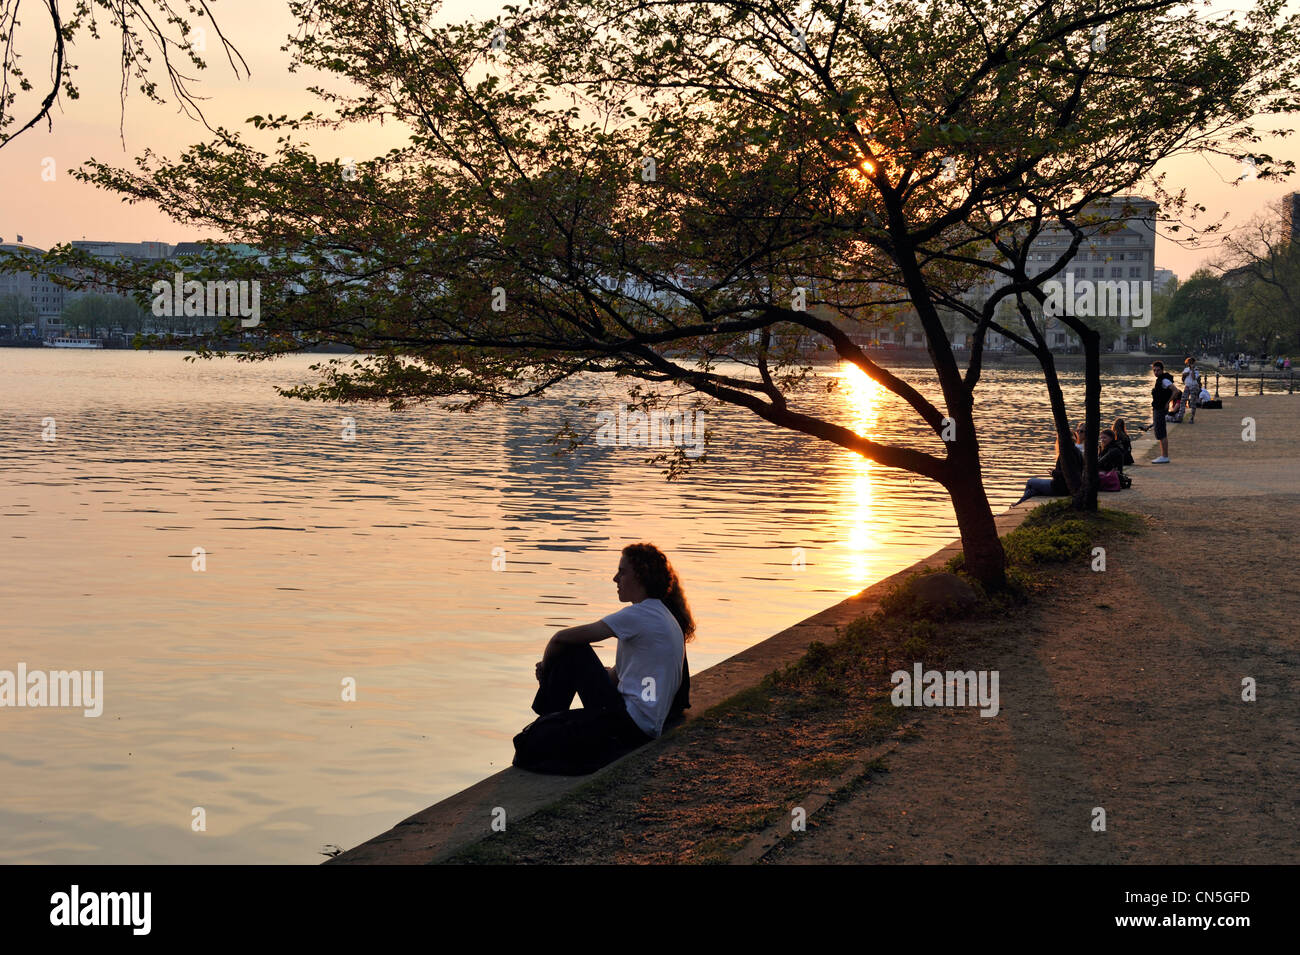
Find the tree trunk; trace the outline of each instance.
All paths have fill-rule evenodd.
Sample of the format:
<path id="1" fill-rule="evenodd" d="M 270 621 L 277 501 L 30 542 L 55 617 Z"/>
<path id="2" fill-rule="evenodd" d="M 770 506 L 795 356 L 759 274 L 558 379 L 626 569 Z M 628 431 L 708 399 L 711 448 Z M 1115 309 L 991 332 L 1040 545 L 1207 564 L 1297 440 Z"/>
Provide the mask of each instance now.
<path id="1" fill-rule="evenodd" d="M 977 446 L 973 440 L 953 443 L 950 453 L 950 476 L 945 486 L 949 493 L 959 527 L 964 555 L 964 571 L 992 592 L 1006 587 L 1006 566 L 1005 555 L 982 481 Z"/>
<path id="2" fill-rule="evenodd" d="M 942 483 L 949 493 L 959 527 L 963 546 L 965 571 L 990 591 L 1005 589 L 1006 583 L 1005 556 L 982 481 L 978 442 L 973 417 L 973 401 L 955 359 L 948 337 L 917 258 L 916 247 L 904 238 L 893 254 L 906 281 L 907 290 L 926 335 L 927 348 L 939 380 L 948 414 L 955 427 L 955 440 L 950 442 Z M 891 210 L 891 221 L 904 222 L 901 207 Z"/>
<path id="3" fill-rule="evenodd" d="M 1058 440 L 1062 452 L 1060 459 L 1067 486 L 1073 496 L 1081 492 L 1084 481 L 1084 472 L 1079 466 L 1074 455 L 1068 453 L 1068 449 L 1074 444 L 1074 437 L 1071 431 L 1068 415 L 1053 358 L 1049 348 L 1044 347 L 1037 355 L 1044 374 Z"/>
<path id="4" fill-rule="evenodd" d="M 1098 490 L 1099 484 L 1097 458 L 1100 427 L 1100 368 L 1099 355 L 1100 333 L 1086 328 L 1081 334 L 1085 353 L 1085 461 L 1082 487 L 1075 497 L 1075 509 L 1087 511 L 1096 511 L 1098 507 Z"/>

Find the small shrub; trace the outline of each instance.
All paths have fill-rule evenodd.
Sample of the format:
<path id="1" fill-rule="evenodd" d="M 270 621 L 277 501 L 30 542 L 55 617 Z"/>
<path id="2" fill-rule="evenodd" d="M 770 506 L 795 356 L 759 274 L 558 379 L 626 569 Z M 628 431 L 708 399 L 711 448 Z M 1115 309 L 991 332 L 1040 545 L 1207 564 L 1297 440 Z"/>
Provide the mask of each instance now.
<path id="1" fill-rule="evenodd" d="M 940 628 L 936 622 L 928 619 L 919 619 L 921 620 L 910 621 L 899 627 L 898 633 L 906 635 L 908 639 L 917 639 L 928 643 L 937 640 L 940 635 Z"/>
<path id="2" fill-rule="evenodd" d="M 1020 524 L 1019 528 L 1048 526 L 1061 520 L 1077 517 L 1080 512 L 1074 511 L 1070 498 L 1061 498 L 1033 508 Z"/>
<path id="3" fill-rule="evenodd" d="M 800 662 L 802 668 L 811 671 L 820 669 L 830 662 L 834 655 L 831 646 L 820 641 L 812 641 L 809 646 L 805 655 Z"/>
<path id="4" fill-rule="evenodd" d="M 937 606 L 918 597 L 911 589 L 914 582 L 923 577 L 937 573 L 945 572 L 945 568 L 929 567 L 911 575 L 892 589 L 880 600 L 879 611 L 880 615 L 892 624 L 898 621 L 915 620 L 947 619 L 965 612 L 953 603 Z M 962 579 L 971 584 L 975 583 L 972 579 L 963 574 Z M 982 589 L 976 588 L 976 597 L 981 595 Z M 951 560 L 945 567 L 952 565 Z"/>
<path id="5" fill-rule="evenodd" d="M 870 617 L 862 616 L 851 622 L 846 628 L 844 636 L 845 641 L 857 645 L 865 643 L 878 637 L 880 632 L 879 624 Z"/>
<path id="6" fill-rule="evenodd" d="M 916 658 L 922 657 L 928 648 L 928 642 L 919 636 L 913 636 L 906 639 L 903 643 L 901 649 L 904 655 Z"/>
<path id="7" fill-rule="evenodd" d="M 1096 536 L 1083 520 L 1073 519 L 1047 525 L 1021 526 L 1003 537 L 1003 544 L 1009 563 L 1015 565 L 1030 566 L 1042 563 L 1058 563 L 1086 556 Z"/>

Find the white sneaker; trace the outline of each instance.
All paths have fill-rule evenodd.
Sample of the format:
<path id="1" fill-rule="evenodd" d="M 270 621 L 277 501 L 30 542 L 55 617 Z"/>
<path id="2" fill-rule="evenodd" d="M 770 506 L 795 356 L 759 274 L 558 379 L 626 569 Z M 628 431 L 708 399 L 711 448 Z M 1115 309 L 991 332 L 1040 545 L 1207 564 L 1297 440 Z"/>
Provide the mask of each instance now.
<path id="1" fill-rule="evenodd" d="M 1171 463 L 1170 459 L 1166 456 L 1161 456 L 1151 462 L 1152 464 L 1156 464 Z"/>

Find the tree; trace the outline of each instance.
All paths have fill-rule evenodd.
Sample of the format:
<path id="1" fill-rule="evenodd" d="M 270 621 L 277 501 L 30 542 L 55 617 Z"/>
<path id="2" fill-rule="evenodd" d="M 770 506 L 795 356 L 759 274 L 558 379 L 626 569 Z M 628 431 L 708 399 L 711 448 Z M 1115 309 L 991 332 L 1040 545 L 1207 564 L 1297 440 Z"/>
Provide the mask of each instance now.
<path id="1" fill-rule="evenodd" d="M 0 0 L 0 148 L 19 134 L 37 125 L 42 119 L 51 124 L 51 112 L 61 92 L 71 100 L 79 97 L 70 50 L 79 38 L 100 39 L 102 31 L 120 41 L 121 99 L 123 110 L 130 81 L 138 81 L 140 91 L 153 102 L 165 102 L 158 90 L 153 55 L 161 58 L 163 76 L 183 110 L 202 121 L 203 115 L 190 85 L 193 79 L 182 72 L 184 61 L 198 71 L 207 67 L 200 54 L 206 50 L 208 27 L 192 25 L 188 17 L 207 21 L 237 78 L 241 68 L 248 76 L 248 66 L 213 18 L 208 0 L 186 0 L 183 6 L 167 0 L 78 0 L 74 3 L 44 0 L 48 21 L 39 17 L 35 28 L 20 36 L 18 15 L 22 0 Z M 24 36 L 46 54 L 36 58 L 50 63 L 48 79 L 38 87 L 23 69 Z M 21 120 L 21 125 L 10 133 L 9 128 Z M 151 56 L 149 46 L 157 47 Z"/>
<path id="2" fill-rule="evenodd" d="M 1297 21 L 1268 0 L 1247 16 L 1202 20 L 1170 0 L 901 2 L 884 13 L 850 3 L 664 3 L 544 0 L 487 22 L 435 26 L 428 2 L 294 2 L 304 27 L 292 43 L 297 63 L 336 74 L 356 86 L 356 95 L 317 91 L 337 108 L 332 116 L 253 117 L 254 128 L 279 134 L 274 156 L 259 152 L 225 129 L 172 164 L 148 155 L 130 172 L 91 160 L 82 177 L 258 248 L 263 258 L 207 261 L 203 275 L 262 281 L 271 318 L 245 359 L 266 358 L 319 343 L 342 342 L 366 353 L 320 366 L 321 380 L 281 392 L 304 400 L 385 400 L 393 407 L 440 399 L 461 410 L 528 397 L 580 373 L 632 379 L 628 399 L 644 409 L 680 400 L 731 402 L 767 421 L 938 481 L 952 498 L 969 573 L 992 587 L 1004 582 L 1004 557 L 983 485 L 973 413 L 985 339 L 1002 300 L 1013 299 L 1023 319 L 1092 231 L 1115 227 L 1096 207 L 1143 184 L 1177 216 L 1184 199 L 1164 192 L 1155 164 L 1184 151 L 1239 156 L 1256 110 L 1295 110 Z M 812 377 L 802 355 L 818 342 L 899 396 L 935 436 L 924 448 L 875 442 L 801 405 Z M 933 399 L 865 354 L 836 320 L 907 305 L 924 331 L 940 392 Z M 319 160 L 295 140 L 300 130 L 379 120 L 408 124 L 410 145 L 353 167 Z M 1099 417 L 1098 333 L 1073 316 L 1063 316 L 1087 352 L 1087 421 L 1094 447 Z M 1045 343 L 1004 331 L 1044 363 L 1059 431 L 1066 415 Z M 942 324 L 942 308 L 969 320 L 972 345 L 962 367 Z M 1063 249 L 1044 266 L 1027 265 L 1031 242 L 1050 228 L 1069 234 Z M 119 288 L 144 287 L 163 268 L 99 266 Z M 1256 155 L 1260 179 L 1288 172 L 1294 164 Z M 76 261 L 60 248 L 46 262 Z"/>
<path id="3" fill-rule="evenodd" d="M 1160 326 L 1152 325 L 1154 336 L 1172 350 L 1193 353 L 1203 346 L 1222 345 L 1232 334 L 1228 290 L 1222 278 L 1205 268 L 1196 271 L 1186 282 L 1179 286 L 1170 300 L 1167 311 Z"/>
<path id="4" fill-rule="evenodd" d="M 39 311 L 28 297 L 20 294 L 12 293 L 0 297 L 0 325 L 7 326 L 6 334 L 12 337 L 16 337 L 23 324 L 36 323 L 39 319 Z"/>
<path id="5" fill-rule="evenodd" d="M 1300 251 L 1291 232 L 1291 209 L 1284 199 L 1263 214 L 1255 217 L 1241 230 L 1225 238 L 1219 268 L 1232 277 L 1229 295 L 1229 310 L 1237 338 L 1259 353 L 1271 353 L 1276 346 L 1288 350 L 1300 349 Z"/>
<path id="6" fill-rule="evenodd" d="M 109 295 L 97 293 L 91 293 L 77 297 L 66 305 L 62 314 L 62 320 L 65 326 L 72 328 L 79 334 L 84 329 L 93 335 L 100 330 L 109 331 L 120 329 L 124 331 L 137 330 L 142 327 L 144 316 L 143 310 L 133 301 L 120 295 Z"/>
<path id="7" fill-rule="evenodd" d="M 92 293 L 80 296 L 65 304 L 61 314 L 61 321 L 66 331 L 75 336 L 81 336 L 84 330 L 93 330 L 103 323 L 101 296 Z"/>
<path id="8" fill-rule="evenodd" d="M 1150 329 L 1148 333 L 1148 338 L 1154 338 L 1157 330 L 1167 328 L 1168 317 L 1171 304 L 1180 284 L 1175 276 L 1159 290 L 1152 293 L 1152 313 Z"/>

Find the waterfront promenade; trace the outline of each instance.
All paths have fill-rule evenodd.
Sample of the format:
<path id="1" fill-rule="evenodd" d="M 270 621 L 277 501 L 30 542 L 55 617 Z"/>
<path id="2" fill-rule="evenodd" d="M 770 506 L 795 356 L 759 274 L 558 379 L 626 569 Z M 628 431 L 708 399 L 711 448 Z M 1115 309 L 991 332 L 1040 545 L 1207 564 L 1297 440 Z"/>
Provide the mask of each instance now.
<path id="1" fill-rule="evenodd" d="M 968 710 L 927 710 L 921 736 L 892 753 L 889 770 L 828 813 L 805 839 L 785 841 L 766 862 L 1269 864 L 1300 862 L 1300 629 L 1300 595 L 1296 587 L 1300 554 L 1300 395 L 1226 398 L 1224 410 L 1198 410 L 1195 424 L 1169 425 L 1171 465 L 1152 466 L 1149 438 L 1136 456 L 1132 490 L 1103 497 L 1103 504 L 1150 516 L 1148 533 L 1111 549 L 1105 573 L 1077 575 L 1053 606 L 1032 608 L 1033 641 L 1005 649 L 1002 660 L 1003 719 L 983 720 Z M 1092 831 L 1092 811 L 1100 805 L 1107 813 L 1107 831 Z M 1242 702 L 1242 680 L 1256 681 L 1257 702 Z M 1255 420 L 1255 441 L 1241 440 L 1246 416 Z"/>
<path id="2" fill-rule="evenodd" d="M 1002 641 L 984 648 L 990 664 L 1001 672 L 1001 715 L 983 720 L 974 709 L 922 709 L 911 712 L 906 730 L 863 747 L 861 758 L 876 768 L 845 792 L 835 785 L 812 786 L 798 804 L 808 811 L 806 832 L 778 824 L 754 835 L 725 861 L 775 863 L 1117 862 L 1142 863 L 1296 862 L 1300 769 L 1300 683 L 1295 529 L 1300 517 L 1300 396 L 1226 398 L 1224 410 L 1198 412 L 1195 424 L 1170 425 L 1172 465 L 1152 466 L 1149 437 L 1138 442 L 1132 490 L 1103 497 L 1103 504 L 1146 516 L 1145 534 L 1111 544 L 1104 573 L 1084 568 L 1057 572 L 1050 595 L 1020 612 Z M 424 811 L 337 858 L 334 863 L 434 863 L 492 839 L 492 811 L 504 807 L 510 828 L 527 828 L 530 814 L 617 769 L 616 764 L 591 778 L 542 777 L 509 769 Z M 886 580 L 693 679 L 694 716 L 800 656 L 812 640 L 828 641 L 850 621 L 871 610 L 894 581 Z M 635 819 L 613 858 L 555 845 L 549 861 L 639 861 Z M 673 734 L 623 761 L 654 759 L 659 772 L 670 772 L 683 734 Z M 653 793 L 640 798 L 638 819 L 663 815 Z M 998 518 L 1003 533 L 1016 525 L 1037 500 Z M 1257 685 L 1255 702 L 1241 700 L 1243 679 Z M 940 564 L 957 549 L 953 544 L 924 563 Z M 1245 417 L 1253 418 L 1254 440 L 1242 440 Z M 1106 831 L 1094 828 L 1098 807 L 1106 811 Z"/>

